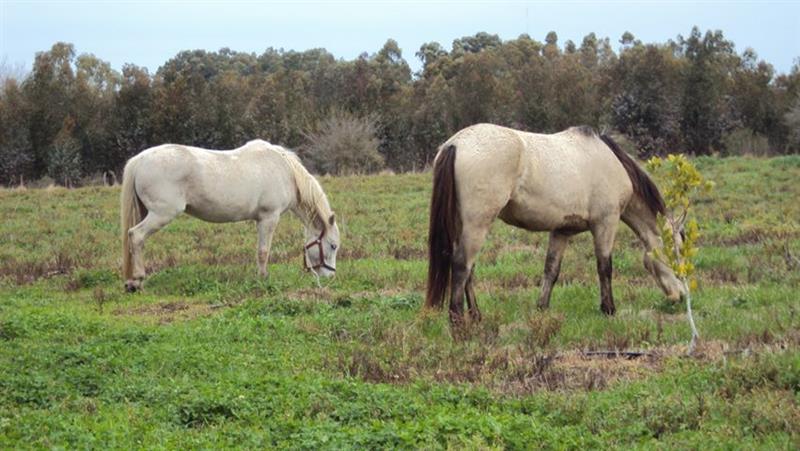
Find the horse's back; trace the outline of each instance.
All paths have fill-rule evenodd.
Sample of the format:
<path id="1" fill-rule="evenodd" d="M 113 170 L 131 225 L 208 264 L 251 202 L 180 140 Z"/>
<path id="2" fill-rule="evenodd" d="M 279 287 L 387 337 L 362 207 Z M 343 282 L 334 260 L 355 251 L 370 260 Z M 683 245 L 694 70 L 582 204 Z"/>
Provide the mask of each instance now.
<path id="1" fill-rule="evenodd" d="M 528 224 L 530 229 L 539 230 L 572 229 L 576 231 L 589 229 L 592 224 L 609 216 L 620 216 L 632 194 L 632 184 L 621 163 L 594 131 L 583 127 L 575 127 L 559 133 L 549 135 L 520 132 L 521 139 L 526 143 L 520 163 L 520 176 L 512 199 L 514 215 Z"/>
<path id="2" fill-rule="evenodd" d="M 208 221 L 221 222 L 255 219 L 267 208 L 285 208 L 291 200 L 292 177 L 278 152 L 268 148 L 269 144 L 262 141 L 252 141 L 239 149 L 221 151 L 181 145 L 167 144 L 147 149 L 135 157 L 137 193 L 144 203 L 165 203 L 185 210 L 192 215 Z"/>
<path id="3" fill-rule="evenodd" d="M 620 214 L 631 197 L 632 185 L 622 165 L 613 153 L 591 129 L 578 127 L 553 134 L 536 134 L 489 124 L 479 124 L 463 129 L 442 146 L 456 145 L 455 167 L 460 202 L 465 208 L 479 213 L 462 212 L 462 215 L 497 215 L 508 223 L 531 230 L 554 230 L 559 228 L 585 230 L 594 222 L 608 215 Z"/>

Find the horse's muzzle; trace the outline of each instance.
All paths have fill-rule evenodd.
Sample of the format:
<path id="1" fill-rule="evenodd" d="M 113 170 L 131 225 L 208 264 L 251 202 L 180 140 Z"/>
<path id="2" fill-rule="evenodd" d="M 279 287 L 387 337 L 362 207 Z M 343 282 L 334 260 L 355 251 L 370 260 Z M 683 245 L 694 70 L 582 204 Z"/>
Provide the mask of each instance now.
<path id="1" fill-rule="evenodd" d="M 320 275 L 327 277 L 335 275 L 336 268 L 327 264 L 325 261 L 324 247 L 322 242 L 325 232 L 324 228 L 319 237 L 305 245 L 303 251 L 303 266 L 306 271 L 312 271 Z M 307 255 L 306 251 L 314 247 L 317 245 L 320 259 L 320 263 L 312 265 Z"/>

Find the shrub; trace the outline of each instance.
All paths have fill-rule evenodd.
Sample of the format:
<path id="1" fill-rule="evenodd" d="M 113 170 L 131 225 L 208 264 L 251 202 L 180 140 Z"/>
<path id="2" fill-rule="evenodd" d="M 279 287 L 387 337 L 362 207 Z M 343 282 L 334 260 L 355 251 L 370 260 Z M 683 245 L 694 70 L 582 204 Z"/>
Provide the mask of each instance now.
<path id="1" fill-rule="evenodd" d="M 682 298 L 686 302 L 688 318 L 692 333 L 688 354 L 692 354 L 699 336 L 694 322 L 691 305 L 692 301 L 691 292 L 696 287 L 696 280 L 692 278 L 695 269 L 693 261 L 698 249 L 694 246 L 699 236 L 699 226 L 693 216 L 692 206 L 699 194 L 708 194 L 713 187 L 713 182 L 705 180 L 693 164 L 682 154 L 669 154 L 665 160 L 655 156 L 647 162 L 648 170 L 664 179 L 663 190 L 665 203 L 670 213 L 665 216 L 659 213 L 657 219 L 663 243 L 663 247 L 653 249 L 652 256 L 670 266 L 682 284 L 684 291 Z"/>
<path id="2" fill-rule="evenodd" d="M 384 167 L 384 159 L 378 150 L 381 141 L 376 137 L 378 131 L 377 118 L 373 116 L 357 117 L 349 113 L 339 111 L 335 111 L 320 123 L 315 132 L 306 134 L 307 142 L 302 151 L 316 171 L 324 174 L 347 175 L 377 172 Z"/>
<path id="3" fill-rule="evenodd" d="M 79 143 L 73 138 L 70 137 L 63 140 L 60 140 L 53 144 L 52 148 L 48 156 L 47 167 L 47 172 L 49 176 L 56 180 L 58 184 L 68 187 L 72 187 L 81 177 L 81 168 L 82 164 L 81 160 Z"/>
<path id="4" fill-rule="evenodd" d="M 721 153 L 725 156 L 753 155 L 760 156 L 767 156 L 770 154 L 769 141 L 766 137 L 753 131 L 748 128 L 738 128 L 723 136 L 724 149 Z"/>

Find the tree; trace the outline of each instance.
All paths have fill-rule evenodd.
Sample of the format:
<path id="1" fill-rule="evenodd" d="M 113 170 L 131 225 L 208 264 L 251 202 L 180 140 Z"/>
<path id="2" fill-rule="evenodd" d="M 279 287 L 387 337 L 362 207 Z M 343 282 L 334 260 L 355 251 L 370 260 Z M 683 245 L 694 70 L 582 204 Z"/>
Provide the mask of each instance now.
<path id="1" fill-rule="evenodd" d="M 22 84 L 23 92 L 30 110 L 30 142 L 32 150 L 32 176 L 39 177 L 45 173 L 48 159 L 47 154 L 66 117 L 70 113 L 75 86 L 75 75 L 72 65 L 75 55 L 73 44 L 58 42 L 51 47 L 50 51 L 37 53 L 30 76 Z"/>
<path id="2" fill-rule="evenodd" d="M 734 109 L 733 117 L 737 126 L 750 130 L 754 134 L 765 136 L 769 137 L 771 143 L 775 146 L 784 145 L 780 125 L 780 115 L 777 109 L 777 100 L 771 85 L 774 74 L 772 66 L 762 61 L 758 61 L 756 53 L 751 49 L 746 49 L 742 55 L 740 63 L 734 72 L 730 90 L 731 102 Z"/>
<path id="3" fill-rule="evenodd" d="M 415 55 L 423 62 L 422 74 L 430 73 L 430 67 L 440 58 L 448 55 L 447 51 L 443 49 L 441 45 L 437 42 L 423 43 Z"/>
<path id="4" fill-rule="evenodd" d="M 788 130 L 790 130 L 788 137 L 788 147 L 794 152 L 800 153 L 800 96 L 795 101 L 795 102 L 792 108 L 784 115 L 783 120 Z"/>
<path id="5" fill-rule="evenodd" d="M 484 32 L 479 32 L 474 35 L 456 39 L 453 43 L 451 53 L 458 56 L 468 53 L 478 53 L 485 50 L 495 49 L 502 46 L 502 41 L 498 35 Z"/>
<path id="6" fill-rule="evenodd" d="M 50 152 L 58 148 L 62 155 L 75 144 L 63 138 L 58 146 L 54 144 L 68 117 L 72 124 L 69 136 L 77 142 L 83 173 L 120 169 L 128 157 L 156 143 L 173 142 L 213 148 L 232 148 L 256 137 L 293 148 L 305 144 L 307 130 L 313 130 L 334 110 L 346 111 L 353 116 L 374 118 L 380 153 L 388 166 L 398 170 L 419 168 L 429 163 L 438 146 L 460 128 L 484 121 L 535 132 L 555 132 L 574 125 L 613 126 L 635 142 L 644 157 L 673 150 L 704 154 L 756 147 L 771 152 L 799 151 L 797 100 L 800 95 L 800 59 L 788 74 L 778 74 L 749 48 L 738 56 L 721 32 L 693 30 L 689 36 L 659 44 L 644 44 L 627 31 L 621 36 L 619 54 L 613 51 L 609 38 L 589 33 L 577 44 L 567 40 L 561 50 L 556 32 L 548 32 L 541 43 L 524 34 L 505 42 L 496 35 L 483 32 L 455 39 L 449 51 L 434 41 L 422 45 L 416 55 L 424 63 L 420 72 L 413 75 L 397 42 L 389 38 L 375 53 L 364 53 L 352 60 L 337 59 L 323 48 L 299 51 L 268 48 L 260 55 L 223 48 L 217 51 L 193 50 L 179 52 L 152 75 L 136 65 L 124 65 L 121 75 L 93 54 L 77 54 L 72 44 L 57 42 L 47 51 L 38 53 L 30 75 L 17 74 L 0 62 L 0 184 L 47 174 Z"/>
<path id="7" fill-rule="evenodd" d="M 82 54 L 75 60 L 75 81 L 70 108 L 70 115 L 74 121 L 72 134 L 78 140 L 84 173 L 103 172 L 114 168 L 119 164 L 117 151 L 114 145 L 112 123 L 109 119 L 114 116 L 115 102 L 121 79 L 120 74 L 113 70 L 108 62 L 103 61 L 90 54 Z"/>
<path id="8" fill-rule="evenodd" d="M 709 154 L 714 148 L 719 149 L 722 145 L 721 140 L 723 132 L 730 127 L 729 108 L 725 100 L 726 82 L 726 74 L 730 72 L 728 66 L 731 60 L 733 45 L 730 41 L 725 40 L 721 31 L 712 32 L 708 31 L 702 38 L 698 28 L 694 27 L 689 37 L 680 40 L 687 63 L 684 79 L 684 93 L 682 97 L 681 129 L 688 151 L 698 154 Z"/>
<path id="9" fill-rule="evenodd" d="M 29 134 L 29 109 L 15 78 L 6 78 L 2 84 L 2 92 L 0 92 L 0 184 L 8 185 L 16 183 L 22 183 L 26 177 L 30 178 L 33 160 L 33 154 Z"/>
<path id="10" fill-rule="evenodd" d="M 151 119 L 153 104 L 153 95 L 150 75 L 146 69 L 127 63 L 123 68 L 121 82 L 119 90 L 116 94 L 113 111 L 111 130 L 113 137 L 114 164 L 112 168 L 119 171 L 126 160 L 154 143 L 152 137 L 153 133 Z"/>
<path id="11" fill-rule="evenodd" d="M 680 149 L 681 138 L 680 133 L 681 76 L 682 66 L 669 49 L 662 46 L 650 45 L 644 46 L 640 45 L 623 50 L 618 62 L 611 71 L 611 77 L 615 86 L 613 90 L 618 93 L 613 97 L 611 108 L 611 124 L 636 144 L 641 158 L 647 158 L 654 155 L 662 155 L 666 152 Z"/>
<path id="12" fill-rule="evenodd" d="M 545 45 L 542 50 L 544 56 L 549 59 L 554 59 L 558 57 L 560 53 L 558 46 L 558 37 L 556 31 L 551 31 L 547 33 L 545 40 Z"/>
<path id="13" fill-rule="evenodd" d="M 73 118 L 68 116 L 65 120 L 60 131 L 51 145 L 48 153 L 47 168 L 47 175 L 54 179 L 58 183 L 69 188 L 74 186 L 81 176 L 82 172 L 81 148 L 79 142 L 73 136 L 73 131 L 75 127 L 75 122 Z"/>

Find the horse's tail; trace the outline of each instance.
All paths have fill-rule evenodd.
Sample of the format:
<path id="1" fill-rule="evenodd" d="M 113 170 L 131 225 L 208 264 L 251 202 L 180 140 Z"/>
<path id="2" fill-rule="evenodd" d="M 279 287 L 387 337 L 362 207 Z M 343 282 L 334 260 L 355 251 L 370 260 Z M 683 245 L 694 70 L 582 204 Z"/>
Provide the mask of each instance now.
<path id="1" fill-rule="evenodd" d="M 442 148 L 434 163 L 433 176 L 433 187 L 431 204 L 428 242 L 429 246 L 429 259 L 426 302 L 426 306 L 440 308 L 446 295 L 451 278 L 454 241 L 458 238 L 461 226 L 459 207 L 457 197 L 455 179 L 455 167 L 456 149 L 455 145 L 451 144 Z"/>
<path id="2" fill-rule="evenodd" d="M 147 214 L 147 210 L 136 194 L 134 180 L 138 159 L 134 157 L 128 161 L 124 169 L 121 188 L 120 205 L 121 228 L 122 240 L 122 272 L 125 280 L 131 279 L 133 270 L 132 265 L 132 259 L 129 240 L 129 230 L 141 221 L 143 217 Z"/>
<path id="3" fill-rule="evenodd" d="M 609 147 L 624 167 L 633 185 L 634 194 L 640 198 L 654 215 L 661 214 L 666 214 L 666 209 L 664 201 L 656 185 L 644 170 L 626 153 L 617 144 L 610 136 L 603 134 L 600 137 L 605 144 Z"/>

